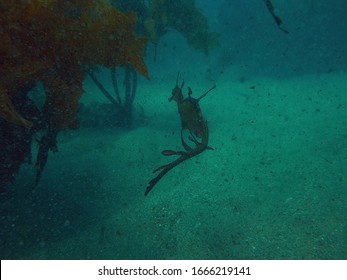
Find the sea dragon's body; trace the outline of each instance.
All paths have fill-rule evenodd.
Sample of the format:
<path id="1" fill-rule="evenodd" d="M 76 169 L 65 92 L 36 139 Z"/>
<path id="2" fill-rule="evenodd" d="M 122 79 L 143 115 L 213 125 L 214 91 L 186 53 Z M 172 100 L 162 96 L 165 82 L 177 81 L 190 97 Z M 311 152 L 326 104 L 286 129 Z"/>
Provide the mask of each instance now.
<path id="1" fill-rule="evenodd" d="M 161 166 L 152 172 L 155 173 L 161 171 L 157 176 L 150 181 L 145 192 L 146 196 L 165 174 L 178 165 L 183 162 L 201 153 L 207 149 L 211 149 L 208 145 L 209 134 L 208 129 L 207 121 L 203 118 L 199 104 L 200 100 L 207 95 L 207 93 L 216 87 L 214 86 L 204 94 L 197 99 L 191 97 L 192 91 L 189 87 L 188 98 L 184 98 L 182 91 L 184 83 L 179 87 L 176 80 L 176 86 L 172 91 L 172 95 L 169 101 L 173 100 L 177 102 L 178 109 L 181 120 L 182 127 L 181 132 L 181 141 L 185 151 L 180 151 L 166 150 L 162 151 L 162 155 L 168 156 L 175 155 L 180 156 L 171 163 Z M 189 138 L 195 145 L 194 149 L 185 142 L 183 135 L 183 130 L 188 130 L 190 134 Z M 196 139 L 198 138 L 202 139 L 199 141 Z"/>

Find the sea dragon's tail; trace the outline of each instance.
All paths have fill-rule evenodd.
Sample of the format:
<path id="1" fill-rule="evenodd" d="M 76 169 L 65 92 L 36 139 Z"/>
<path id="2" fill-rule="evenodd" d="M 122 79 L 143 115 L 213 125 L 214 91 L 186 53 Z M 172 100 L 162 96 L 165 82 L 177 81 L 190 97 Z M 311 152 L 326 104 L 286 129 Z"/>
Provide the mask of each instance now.
<path id="1" fill-rule="evenodd" d="M 201 153 L 208 148 L 208 146 L 201 143 L 199 143 L 196 147 L 195 149 L 191 149 L 189 152 L 181 151 L 163 150 L 162 154 L 166 156 L 178 155 L 181 156 L 174 161 L 168 164 L 161 166 L 152 172 L 155 173 L 159 171 L 160 171 L 160 173 L 148 183 L 145 193 L 146 196 L 149 192 L 150 192 L 163 176 L 169 172 L 172 169 L 181 163 Z"/>

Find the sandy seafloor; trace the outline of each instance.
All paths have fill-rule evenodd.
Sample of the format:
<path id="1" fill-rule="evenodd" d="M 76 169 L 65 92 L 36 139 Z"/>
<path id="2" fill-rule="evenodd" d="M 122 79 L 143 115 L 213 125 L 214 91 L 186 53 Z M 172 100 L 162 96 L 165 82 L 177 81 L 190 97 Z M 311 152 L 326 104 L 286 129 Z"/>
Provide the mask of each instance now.
<path id="1" fill-rule="evenodd" d="M 280 79 L 259 77 L 247 78 L 239 77 L 229 69 L 218 80 L 217 89 L 200 102 L 210 127 L 210 144 L 215 150 L 206 152 L 180 165 L 163 178 L 148 196 L 144 196 L 146 185 L 153 176 L 151 171 L 172 159 L 160 155 L 163 149 L 180 149 L 180 126 L 176 105 L 167 101 L 176 78 L 162 80 L 154 76 L 150 82 L 141 82 L 136 100 L 143 108 L 147 117 L 130 131 L 107 128 L 84 128 L 59 134 L 59 153 L 51 154 L 40 184 L 34 194 L 28 194 L 27 190 L 34 179 L 33 166 L 23 166 L 12 189 L 11 199 L 1 204 L 1 231 L 0 258 L 5 259 L 347 259 L 347 73 L 314 74 Z M 196 97 L 210 86 L 211 82 L 186 74 L 186 84 L 191 86 Z"/>

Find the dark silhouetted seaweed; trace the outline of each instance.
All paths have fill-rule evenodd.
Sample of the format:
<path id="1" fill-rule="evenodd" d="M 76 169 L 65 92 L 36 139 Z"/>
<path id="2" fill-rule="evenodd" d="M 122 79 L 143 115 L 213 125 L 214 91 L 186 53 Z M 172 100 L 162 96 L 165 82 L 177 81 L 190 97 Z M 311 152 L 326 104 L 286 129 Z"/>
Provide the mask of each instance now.
<path id="1" fill-rule="evenodd" d="M 281 18 L 275 14 L 275 10 L 273 5 L 271 1 L 272 0 L 264 0 L 265 4 L 266 4 L 267 8 L 271 14 L 279 28 L 284 32 L 286 33 L 290 33 L 283 27 L 283 24 Z"/>

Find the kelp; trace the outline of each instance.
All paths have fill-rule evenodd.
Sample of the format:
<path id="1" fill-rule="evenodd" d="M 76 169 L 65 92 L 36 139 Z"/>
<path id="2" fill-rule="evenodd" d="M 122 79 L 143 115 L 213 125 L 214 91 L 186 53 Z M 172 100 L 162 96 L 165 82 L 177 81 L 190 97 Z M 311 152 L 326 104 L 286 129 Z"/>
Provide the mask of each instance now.
<path id="1" fill-rule="evenodd" d="M 184 36 L 189 44 L 194 48 L 203 52 L 206 54 L 212 49 L 218 46 L 218 34 L 209 31 L 209 25 L 206 17 L 196 8 L 194 0 L 179 0 L 175 1 L 165 0 L 151 0 L 149 3 L 150 16 L 143 22 L 147 31 L 148 36 L 152 42 L 156 45 L 158 44 L 160 38 L 166 33 L 168 28 L 172 28 L 176 30 Z"/>
<path id="2" fill-rule="evenodd" d="M 32 101 L 26 93 L 29 90 L 35 85 L 29 84 L 22 88 L 16 92 L 15 96 L 11 100 L 14 108 L 23 118 L 33 121 L 32 129 L 26 129 L 19 125 L 15 125 L 0 117 L 0 194 L 5 191 L 8 183 L 13 181 L 20 167 L 23 162 L 31 162 L 31 149 L 32 139 L 35 132 L 45 125 L 41 121 L 41 113 L 35 102 Z"/>
<path id="3" fill-rule="evenodd" d="M 131 128 L 133 123 L 133 105 L 135 98 L 137 90 L 137 73 L 134 68 L 129 66 L 130 67 L 124 67 L 124 81 L 123 79 L 124 92 L 123 97 L 121 96 L 117 74 L 120 72 L 115 68 L 110 68 L 110 77 L 112 82 L 113 88 L 113 93 L 110 92 L 100 81 L 97 75 L 98 69 L 94 67 L 87 68 L 86 70 L 92 80 L 106 98 L 111 104 L 115 113 L 116 111 L 118 116 L 116 121 L 120 125 L 127 128 Z"/>
<path id="4" fill-rule="evenodd" d="M 83 77 L 82 70 L 82 64 L 98 64 L 106 67 L 125 66 L 129 63 L 141 74 L 148 78 L 148 73 L 143 59 L 144 49 L 147 39 L 134 37 L 133 32 L 136 21 L 136 16 L 130 13 L 124 14 L 118 11 L 105 1 L 80 0 L 70 1 L 49 1 L 35 0 L 29 1 L 9 0 L 0 7 L 0 35 L 4 42 L 0 47 L 1 63 L 0 73 L 1 77 L 0 88 L 0 115 L 8 121 L 30 128 L 30 122 L 21 118 L 15 111 L 11 105 L 11 97 L 13 89 L 19 84 L 34 80 L 41 80 L 46 87 L 50 89 L 48 93 L 50 100 L 56 99 L 61 101 L 46 103 L 53 112 L 52 114 L 58 129 L 68 128 L 76 108 L 76 94 L 70 94 L 64 93 L 71 88 L 74 93 L 78 91 L 75 86 L 79 85 L 80 96 Z M 62 69 L 74 69 L 66 74 L 64 79 L 54 81 L 52 76 Z"/>
<path id="5" fill-rule="evenodd" d="M 275 13 L 275 9 L 271 1 L 272 0 L 264 0 L 264 2 L 268 10 L 275 21 L 280 30 L 284 31 L 283 32 L 288 34 L 289 32 L 283 27 L 283 23 L 281 18 Z"/>
<path id="6" fill-rule="evenodd" d="M 136 23 L 136 16 L 132 13 L 123 13 L 117 10 L 107 0 L 68 0 L 64 1 L 54 0 L 10 0 L 0 2 L 0 36 L 2 40 L 0 47 L 0 118 L 18 129 L 36 131 L 35 125 L 32 120 L 18 112 L 13 104 L 13 100 L 19 92 L 26 94 L 23 90 L 28 84 L 32 84 L 38 81 L 42 82 L 46 94 L 41 123 L 45 123 L 45 134 L 39 142 L 39 153 L 36 165 L 39 178 L 48 156 L 48 151 L 55 149 L 55 138 L 59 131 L 77 127 L 76 113 L 79 100 L 83 92 L 82 87 L 85 65 L 99 65 L 112 68 L 119 66 L 127 67 L 131 65 L 134 69 L 148 79 L 149 75 L 143 59 L 145 46 L 147 42 L 147 38 L 139 38 L 134 35 L 134 30 Z"/>

